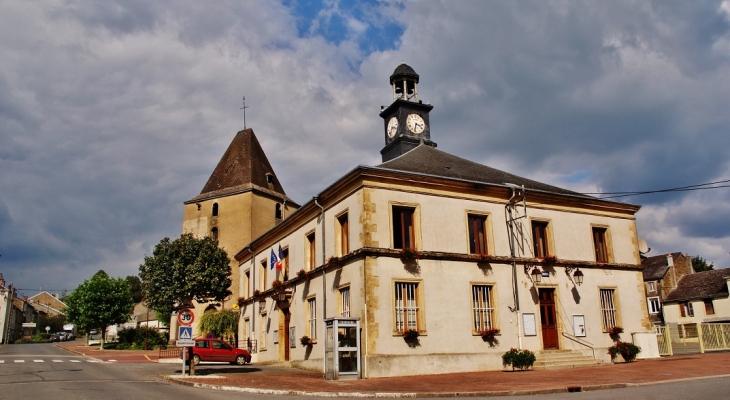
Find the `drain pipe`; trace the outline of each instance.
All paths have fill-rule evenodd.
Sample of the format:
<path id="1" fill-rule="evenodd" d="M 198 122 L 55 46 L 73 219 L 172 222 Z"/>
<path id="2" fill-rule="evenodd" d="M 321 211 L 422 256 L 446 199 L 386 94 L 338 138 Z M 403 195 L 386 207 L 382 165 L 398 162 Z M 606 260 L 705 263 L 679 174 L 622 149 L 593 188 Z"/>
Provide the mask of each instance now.
<path id="1" fill-rule="evenodd" d="M 507 205 L 508 219 L 508 232 L 510 236 L 510 249 L 512 261 L 513 286 L 514 308 L 513 310 L 517 315 L 518 345 L 519 349 L 523 349 L 521 326 L 521 315 L 519 301 L 518 287 L 516 265 L 515 257 L 516 257 L 515 249 L 514 222 L 512 211 L 512 203 L 516 194 L 515 187 L 511 185 L 508 185 L 511 191 L 511 195 Z"/>
<path id="2" fill-rule="evenodd" d="M 322 255 L 322 265 L 325 265 L 325 222 L 324 207 L 318 203 L 318 197 L 315 196 L 313 199 L 316 206 L 320 208 L 321 212 L 322 228 L 321 227 Z M 323 268 L 322 273 L 322 282 L 323 294 L 322 298 L 323 302 L 322 322 L 326 317 L 326 268 Z"/>
<path id="3" fill-rule="evenodd" d="M 251 250 L 250 245 L 245 248 L 250 252 L 251 256 L 251 270 L 252 282 L 248 283 L 253 286 L 254 285 L 252 284 L 256 282 L 255 259 L 255 253 Z M 248 334 L 252 334 L 255 333 L 255 322 L 256 318 L 255 317 L 255 313 L 252 313 L 251 324 L 251 332 Z M 247 339 L 246 337 L 247 341 L 248 343 L 248 337 Z"/>

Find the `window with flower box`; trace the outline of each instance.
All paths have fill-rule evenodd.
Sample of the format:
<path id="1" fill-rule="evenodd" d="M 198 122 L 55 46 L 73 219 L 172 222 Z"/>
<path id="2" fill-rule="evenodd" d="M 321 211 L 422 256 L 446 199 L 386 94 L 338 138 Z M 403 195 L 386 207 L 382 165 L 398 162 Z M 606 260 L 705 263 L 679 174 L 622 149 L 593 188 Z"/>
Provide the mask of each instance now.
<path id="1" fill-rule="evenodd" d="M 416 239 L 416 208 L 412 207 L 398 206 L 392 206 L 392 213 L 393 245 L 393 249 L 400 249 L 409 248 L 413 249 L 417 248 Z"/>
<path id="2" fill-rule="evenodd" d="M 422 282 L 407 281 L 405 282 L 394 282 L 395 291 L 394 296 L 394 334 L 401 334 L 408 330 L 415 330 L 422 334 L 425 329 L 424 313 L 421 302 L 423 301 L 422 288 Z"/>
<path id="3" fill-rule="evenodd" d="M 316 320 L 317 313 L 316 308 L 316 297 L 312 297 L 307 300 L 307 305 L 306 314 L 307 322 L 306 333 L 305 331 L 306 336 L 315 341 L 317 337 Z"/>
<path id="4" fill-rule="evenodd" d="M 473 333 L 478 334 L 489 329 L 497 329 L 495 318 L 495 309 L 493 301 L 493 285 L 476 285 L 472 285 L 472 305 L 473 327 Z"/>
<path id="5" fill-rule="evenodd" d="M 533 253 L 534 257 L 539 258 L 544 258 L 549 255 L 551 255 L 550 251 L 549 234 L 549 223 L 545 221 L 532 221 L 533 247 Z"/>

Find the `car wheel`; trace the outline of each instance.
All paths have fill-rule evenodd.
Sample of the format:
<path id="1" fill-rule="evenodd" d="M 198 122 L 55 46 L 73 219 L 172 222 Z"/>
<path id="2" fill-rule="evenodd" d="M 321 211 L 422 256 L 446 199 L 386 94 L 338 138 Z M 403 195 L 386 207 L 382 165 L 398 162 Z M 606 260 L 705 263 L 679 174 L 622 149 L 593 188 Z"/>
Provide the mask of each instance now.
<path id="1" fill-rule="evenodd" d="M 195 366 L 199 365 L 200 361 L 200 356 L 196 354 L 194 354 L 193 357 L 193 362 Z"/>
<path id="2" fill-rule="evenodd" d="M 238 355 L 235 360 L 235 363 L 238 365 L 243 365 L 246 363 L 246 359 L 245 356 L 241 355 Z"/>

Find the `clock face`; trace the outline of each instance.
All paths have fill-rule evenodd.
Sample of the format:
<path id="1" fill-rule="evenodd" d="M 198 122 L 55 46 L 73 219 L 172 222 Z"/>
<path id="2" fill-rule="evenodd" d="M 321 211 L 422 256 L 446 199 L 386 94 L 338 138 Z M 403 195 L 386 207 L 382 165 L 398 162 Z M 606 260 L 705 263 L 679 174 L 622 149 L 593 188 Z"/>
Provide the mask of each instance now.
<path id="1" fill-rule="evenodd" d="M 425 129 L 425 123 L 421 116 L 417 114 L 409 114 L 406 121 L 408 129 L 412 132 L 418 134 L 422 133 Z"/>
<path id="2" fill-rule="evenodd" d="M 397 131 L 398 127 L 398 123 L 397 118 L 393 117 L 389 120 L 387 127 L 387 135 L 392 139 L 395 135 Z"/>

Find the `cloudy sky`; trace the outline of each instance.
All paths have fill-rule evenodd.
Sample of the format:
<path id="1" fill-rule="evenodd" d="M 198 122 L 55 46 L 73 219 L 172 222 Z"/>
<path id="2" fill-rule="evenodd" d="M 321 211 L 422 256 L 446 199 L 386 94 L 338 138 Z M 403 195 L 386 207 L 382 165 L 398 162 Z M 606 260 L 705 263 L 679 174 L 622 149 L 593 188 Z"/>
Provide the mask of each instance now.
<path id="1" fill-rule="evenodd" d="M 7 0 L 0 3 L 0 273 L 29 296 L 39 290 L 70 290 L 101 268 L 116 277 L 136 274 L 142 259 L 162 237 L 181 234 L 183 202 L 197 195 L 236 132 L 243 128 L 242 96 L 246 96 L 248 126 L 254 129 L 288 195 L 302 204 L 357 164 L 377 165 L 384 142 L 380 106 L 392 102 L 388 76 L 404 60 L 420 74 L 419 96 L 432 104 L 432 137 L 442 150 L 507 171 L 581 192 L 653 191 L 730 179 L 730 1 L 372 1 L 356 4 L 334 0 L 238 1 L 51 1 L 35 2 Z M 620 200 L 643 205 L 637 216 L 639 235 L 647 240 L 654 255 L 673 250 L 698 254 L 720 267 L 730 267 L 730 188 L 628 196 Z"/>

